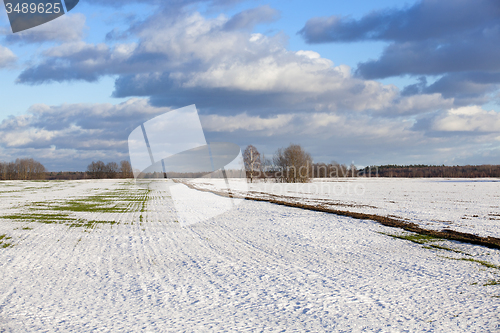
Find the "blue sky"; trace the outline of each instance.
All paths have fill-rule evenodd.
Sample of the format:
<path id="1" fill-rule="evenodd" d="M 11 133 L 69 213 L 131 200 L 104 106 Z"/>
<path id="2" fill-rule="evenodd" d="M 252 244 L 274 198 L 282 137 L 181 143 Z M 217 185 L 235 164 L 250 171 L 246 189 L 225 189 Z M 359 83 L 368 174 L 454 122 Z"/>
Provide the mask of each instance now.
<path id="1" fill-rule="evenodd" d="M 91 160 L 118 161 L 127 158 L 127 138 L 132 129 L 151 118 L 172 109 L 192 104 L 197 104 L 208 141 L 233 142 L 243 147 L 251 143 L 269 157 L 278 148 L 294 142 L 303 145 L 318 162 L 335 161 L 360 165 L 379 164 L 498 164 L 500 159 L 500 85 L 500 4 L 494 0 L 365 1 L 250 1 L 228 0 L 113 1 L 81 0 L 79 4 L 68 14 L 53 21 L 17 34 L 12 34 L 5 11 L 0 9 L 0 160 L 11 160 L 17 157 L 34 157 L 52 170 L 84 170 Z"/>

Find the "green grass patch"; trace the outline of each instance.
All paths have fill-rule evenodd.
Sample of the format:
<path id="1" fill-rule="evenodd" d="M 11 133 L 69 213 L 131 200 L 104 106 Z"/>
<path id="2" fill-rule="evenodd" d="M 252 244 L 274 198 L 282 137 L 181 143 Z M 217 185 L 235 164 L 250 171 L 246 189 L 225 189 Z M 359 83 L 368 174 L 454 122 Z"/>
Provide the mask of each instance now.
<path id="1" fill-rule="evenodd" d="M 429 235 L 415 234 L 392 234 L 380 232 L 378 233 L 382 234 L 389 236 L 393 238 L 401 239 L 411 241 L 411 242 L 423 245 L 424 244 L 423 248 L 428 249 L 436 249 L 449 251 L 462 254 L 470 255 L 462 251 L 453 249 L 442 245 L 431 244 L 429 243 L 443 239 Z"/>
<path id="2" fill-rule="evenodd" d="M 137 195 L 132 195 L 127 191 L 116 190 L 118 191 L 111 191 L 103 194 L 91 196 L 83 199 L 69 200 L 64 202 L 47 204 L 42 202 L 34 203 L 35 206 L 44 206 L 52 210 L 74 212 L 89 212 L 112 213 L 126 213 L 131 206 L 131 203 L 144 203 L 147 199 L 149 190 L 145 193 L 141 193 Z"/>
<path id="3" fill-rule="evenodd" d="M 73 217 L 71 217 L 67 214 L 43 214 L 38 213 L 34 214 L 18 214 L 14 215 L 2 216 L 2 218 L 10 219 L 14 220 L 36 222 L 49 224 L 53 223 L 58 224 L 68 224 L 70 228 L 73 227 L 83 227 L 89 229 L 95 229 L 96 225 L 101 224 L 116 224 L 119 222 L 111 221 L 103 221 L 78 219 Z M 32 228 L 28 227 L 23 227 L 22 230 L 32 230 Z"/>
<path id="4" fill-rule="evenodd" d="M 25 221 L 45 223 L 63 223 L 76 220 L 76 219 L 71 217 L 67 214 L 55 214 L 35 213 L 30 214 L 17 214 L 7 215 L 1 216 L 1 218 L 14 220 Z"/>
<path id="5" fill-rule="evenodd" d="M 71 228 L 77 228 L 82 227 L 88 229 L 95 229 L 97 225 L 102 224 L 108 224 L 112 225 L 117 224 L 119 223 L 115 221 L 95 221 L 97 220 L 87 221 L 81 220 L 81 222 L 79 223 L 73 223 L 68 226 Z"/>
<path id="6" fill-rule="evenodd" d="M 5 234 L 1 235 L 0 236 L 0 248 L 6 248 L 11 247 L 14 245 L 11 243 L 7 242 L 8 240 L 12 238 L 13 237 L 9 237 Z"/>
<path id="7" fill-rule="evenodd" d="M 30 210 L 26 212 L 1 216 L 0 218 L 29 222 L 54 223 L 65 224 L 72 228 L 77 228 L 94 229 L 101 224 L 119 224 L 114 221 L 108 221 L 89 220 L 79 217 L 79 213 L 122 213 L 136 211 L 140 210 L 142 222 L 142 216 L 146 209 L 146 202 L 149 198 L 150 190 L 130 191 L 118 189 L 119 190 L 108 191 L 103 193 L 82 198 L 70 198 L 67 200 L 45 201 L 32 202 L 25 206 Z M 31 230 L 27 227 L 25 230 Z"/>
<path id="8" fill-rule="evenodd" d="M 484 266 L 489 268 L 500 269 L 500 266 L 490 263 L 485 261 L 472 258 L 457 258 L 445 257 L 443 258 L 454 260 L 462 261 L 466 261 L 478 263 Z"/>
<path id="9" fill-rule="evenodd" d="M 392 234 L 380 232 L 380 233 L 394 238 L 407 240 L 418 244 L 425 244 L 431 241 L 436 241 L 434 240 L 440 239 L 433 236 L 428 235 L 414 234 Z"/>
<path id="10" fill-rule="evenodd" d="M 484 286 L 489 286 L 496 285 L 500 285 L 500 280 L 490 280 L 483 285 Z"/>
<path id="11" fill-rule="evenodd" d="M 443 246 L 433 244 L 429 244 L 424 246 L 423 247 L 423 248 L 430 249 L 437 249 L 449 251 L 461 254 L 469 255 L 471 255 L 462 251 L 458 250 Z"/>
<path id="12" fill-rule="evenodd" d="M 126 211 L 126 208 L 117 206 L 117 204 L 104 206 L 103 203 L 109 203 L 102 199 L 100 200 L 94 200 L 90 201 L 84 200 L 74 200 L 68 201 L 61 205 L 57 206 L 51 205 L 49 209 L 57 211 L 82 212 L 90 212 L 113 213 L 121 213 Z"/>

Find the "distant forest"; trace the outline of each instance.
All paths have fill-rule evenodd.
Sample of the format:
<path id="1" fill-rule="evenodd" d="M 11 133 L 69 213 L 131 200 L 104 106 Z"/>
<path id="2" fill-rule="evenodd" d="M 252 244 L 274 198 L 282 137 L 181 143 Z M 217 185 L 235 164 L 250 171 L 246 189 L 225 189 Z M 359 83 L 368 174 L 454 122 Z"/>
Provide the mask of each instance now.
<path id="1" fill-rule="evenodd" d="M 452 166 L 412 165 L 407 166 L 397 165 L 383 165 L 381 166 L 373 166 L 362 169 L 362 172 L 367 174 L 371 171 L 373 177 L 376 173 L 380 177 L 394 177 L 417 178 L 491 178 L 500 177 L 500 165 L 478 165 Z"/>
<path id="2" fill-rule="evenodd" d="M 307 169 L 308 179 L 313 178 L 373 177 L 428 178 L 500 178 L 500 165 L 470 165 L 460 166 L 408 165 L 391 165 L 369 166 L 359 170 L 353 165 L 333 163 L 316 163 L 308 164 Z M 41 163 L 31 159 L 17 159 L 12 162 L 0 162 L 0 180 L 64 180 L 97 179 L 134 178 L 129 161 L 122 161 L 118 164 L 114 162 L 105 163 L 101 161 L 93 162 L 89 164 L 86 171 L 47 172 L 45 168 Z M 279 181 L 278 172 L 274 166 L 264 168 L 259 165 L 252 171 L 246 158 L 245 163 L 249 180 L 258 179 L 274 180 Z M 183 178 L 196 178 L 206 175 L 206 173 L 187 173 L 185 174 L 172 174 L 168 176 Z M 151 175 L 152 178 L 163 178 L 163 174 Z M 231 170 L 227 170 L 228 177 L 234 177 Z M 222 176 L 217 174 L 217 178 Z"/>
<path id="3" fill-rule="evenodd" d="M 101 161 L 93 162 L 87 166 L 87 171 L 83 172 L 78 171 L 74 172 L 69 171 L 51 172 L 47 172 L 45 167 L 39 162 L 29 157 L 29 159 L 17 159 L 12 162 L 0 162 L 0 180 L 69 180 L 92 179 L 98 179 L 129 178 L 133 178 L 132 168 L 127 160 L 121 161 L 119 165 L 115 162 L 105 164 Z"/>

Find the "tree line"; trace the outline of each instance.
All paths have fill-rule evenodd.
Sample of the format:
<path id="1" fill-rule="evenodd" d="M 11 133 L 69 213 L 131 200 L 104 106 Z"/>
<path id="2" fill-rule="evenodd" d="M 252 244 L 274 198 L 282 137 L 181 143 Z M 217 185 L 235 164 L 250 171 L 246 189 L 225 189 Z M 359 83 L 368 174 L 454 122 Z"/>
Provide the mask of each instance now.
<path id="1" fill-rule="evenodd" d="M 417 178 L 493 178 L 500 177 L 500 165 L 477 165 L 453 166 L 413 165 L 409 165 L 405 166 L 401 165 L 382 165 L 380 166 L 371 166 L 364 169 L 364 171 L 375 170 L 379 177 L 394 177 Z"/>
<path id="2" fill-rule="evenodd" d="M 106 164 L 102 161 L 92 162 L 88 165 L 86 172 L 47 172 L 46 168 L 39 162 L 31 158 L 27 158 L 21 159 L 19 158 L 12 162 L 0 162 L 0 180 L 67 180 L 90 179 L 117 178 L 133 178 L 133 172 L 129 161 L 125 160 L 121 161 L 119 165 L 115 162 L 110 162 Z"/>
<path id="3" fill-rule="evenodd" d="M 271 180 L 276 182 L 285 183 L 302 183 L 309 182 L 311 178 L 353 177 L 361 176 L 354 164 L 348 166 L 344 164 L 340 164 L 336 162 L 327 163 L 314 163 L 310 154 L 303 149 L 300 145 L 295 144 L 291 144 L 287 147 L 279 148 L 271 158 L 267 158 L 259 153 L 257 149 L 251 144 L 244 150 L 243 157 L 248 180 L 252 182 L 258 179 L 265 181 Z"/>
<path id="4" fill-rule="evenodd" d="M 271 158 L 267 158 L 252 145 L 247 146 L 243 153 L 244 166 L 249 183 L 257 180 L 287 183 L 301 183 L 308 182 L 313 178 L 367 177 L 442 178 L 495 178 L 500 177 L 500 165 L 467 165 L 463 166 L 405 165 L 388 165 L 370 166 L 358 170 L 354 164 L 348 165 L 335 162 L 327 163 L 314 163 L 310 154 L 297 144 L 291 144 L 287 147 L 279 148 Z M 45 167 L 39 162 L 31 158 L 18 159 L 12 162 L 0 162 L 0 180 L 40 180 L 45 179 L 52 180 L 61 179 L 77 180 L 75 179 L 134 178 L 131 162 L 124 160 L 119 163 L 113 162 L 94 161 L 89 164 L 85 172 L 47 172 Z M 174 177 L 193 178 L 204 176 L 209 173 L 183 173 L 173 175 Z M 227 177 L 240 177 L 239 171 L 233 174 L 233 170 L 226 170 Z M 152 178 L 163 178 L 162 175 L 153 175 Z"/>
<path id="5" fill-rule="evenodd" d="M 87 167 L 87 171 L 86 172 L 89 178 L 95 179 L 99 179 L 128 178 L 133 178 L 133 171 L 130 162 L 126 160 L 121 161 L 119 166 L 116 162 L 110 162 L 106 164 L 102 161 L 92 161 Z"/>
<path id="6" fill-rule="evenodd" d="M 105 162 L 99 160 L 97 161 L 93 161 L 87 166 L 87 170 L 84 172 L 51 172 L 47 173 L 47 179 L 52 180 L 61 180 L 98 179 L 130 178 L 134 177 L 131 165 L 129 161 L 123 160 L 118 164 L 115 162 L 103 163 Z"/>
<path id="7" fill-rule="evenodd" d="M 27 158 L 21 159 L 19 158 L 12 162 L 0 162 L 0 180 L 34 180 L 45 179 L 46 170 L 44 166 L 39 162 L 31 158 Z"/>
<path id="8" fill-rule="evenodd" d="M 414 177 L 425 178 L 493 178 L 500 177 L 500 165 L 435 166 L 431 165 L 390 165 L 370 166 L 358 170 L 354 164 L 340 164 L 334 161 L 330 163 L 313 163 L 311 156 L 299 145 L 291 144 L 287 147 L 278 149 L 270 159 L 259 153 L 253 145 L 246 146 L 243 155 L 247 177 L 250 183 L 258 179 L 265 181 L 271 180 L 276 182 L 297 183 L 309 182 L 311 178 L 369 177 L 399 177 L 410 178 Z"/>

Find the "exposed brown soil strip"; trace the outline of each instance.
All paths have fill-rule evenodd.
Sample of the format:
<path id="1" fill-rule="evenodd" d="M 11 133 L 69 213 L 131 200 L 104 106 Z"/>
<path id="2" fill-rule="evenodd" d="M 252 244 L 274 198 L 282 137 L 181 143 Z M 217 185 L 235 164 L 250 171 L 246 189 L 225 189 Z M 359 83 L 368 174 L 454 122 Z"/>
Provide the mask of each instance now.
<path id="1" fill-rule="evenodd" d="M 267 202 L 284 206 L 298 208 L 344 216 L 351 217 L 356 219 L 369 220 L 375 221 L 385 226 L 393 227 L 420 234 L 427 235 L 439 238 L 458 241 L 473 244 L 485 246 L 491 248 L 500 249 L 500 238 L 492 237 L 483 237 L 468 233 L 464 233 L 448 229 L 444 229 L 440 231 L 425 229 L 414 223 L 391 217 L 340 210 L 325 207 L 321 205 L 312 205 L 273 199 L 260 198 L 247 196 L 243 197 L 233 194 L 206 189 L 198 188 L 192 184 L 175 180 L 193 189 L 200 191 L 208 192 L 227 197 L 236 197 L 248 200 Z"/>
<path id="2" fill-rule="evenodd" d="M 360 219 L 367 220 L 372 220 L 386 226 L 400 228 L 408 231 L 431 236 L 468 243 L 486 246 L 492 248 L 500 249 L 500 239 L 493 237 L 483 237 L 467 233 L 458 232 L 453 230 L 444 229 L 440 231 L 421 228 L 417 224 L 389 217 L 377 215 L 352 212 L 339 210 L 317 206 L 303 204 L 276 200 L 270 200 L 259 198 L 245 197 L 246 200 L 263 201 L 280 205 L 328 213 Z"/>

